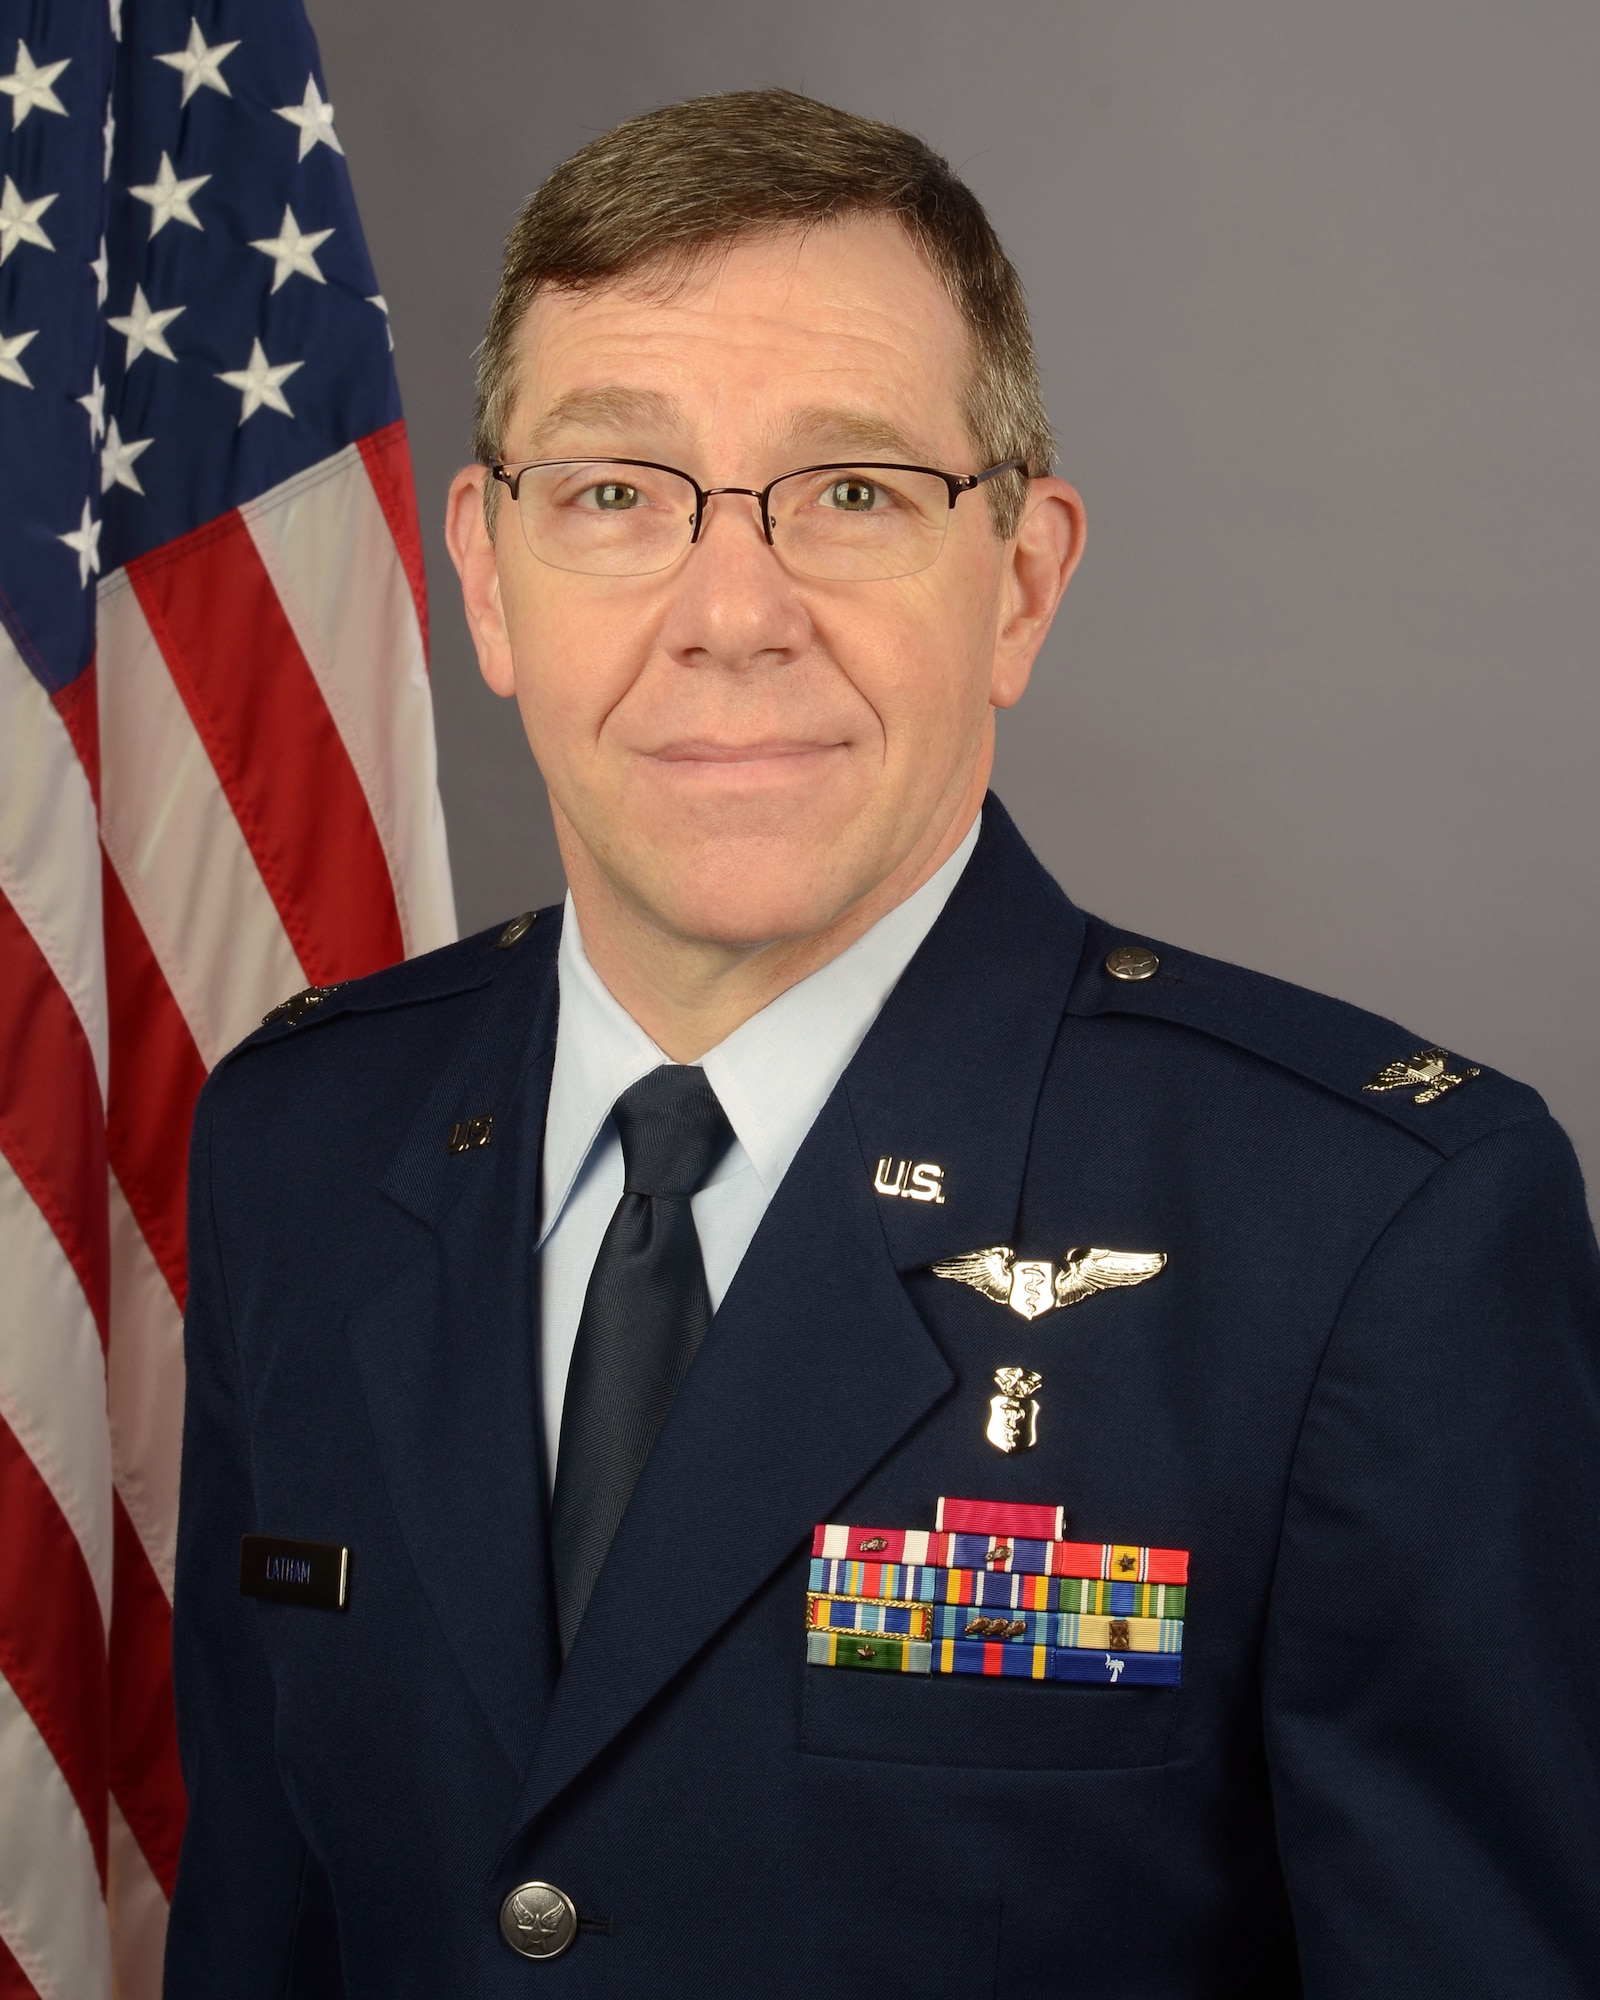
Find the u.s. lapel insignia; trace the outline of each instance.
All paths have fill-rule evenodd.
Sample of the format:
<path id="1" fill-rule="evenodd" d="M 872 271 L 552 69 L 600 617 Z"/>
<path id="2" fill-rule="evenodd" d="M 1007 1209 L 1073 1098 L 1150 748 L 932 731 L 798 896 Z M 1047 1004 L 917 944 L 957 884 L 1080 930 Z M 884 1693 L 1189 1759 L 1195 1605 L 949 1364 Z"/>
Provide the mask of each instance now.
<path id="1" fill-rule="evenodd" d="M 452 1153 L 461 1153 L 487 1146 L 492 1138 L 493 1114 L 484 1114 L 472 1118 L 452 1122 L 447 1140 L 447 1150 Z"/>
<path id="2" fill-rule="evenodd" d="M 925 1203 L 944 1204 L 944 1167 L 938 1163 L 885 1156 L 878 1159 L 873 1185 L 877 1194 Z"/>
<path id="3" fill-rule="evenodd" d="M 1479 1066 L 1467 1066 L 1457 1072 L 1450 1072 L 1448 1054 L 1443 1048 L 1433 1047 L 1418 1051 L 1410 1057 L 1389 1063 L 1362 1087 L 1364 1091 L 1379 1094 L 1415 1087 L 1414 1104 L 1425 1106 L 1460 1085 L 1482 1074 Z"/>
<path id="4" fill-rule="evenodd" d="M 1042 1384 L 1042 1375 L 1013 1366 L 1007 1366 L 996 1370 L 993 1379 L 1000 1393 L 990 1399 L 990 1414 L 985 1436 L 995 1448 L 1008 1455 L 1035 1446 L 1040 1405 L 1034 1399 Z"/>
<path id="5" fill-rule="evenodd" d="M 1068 1249 L 1060 1265 L 1044 1260 L 1020 1260 L 1008 1246 L 998 1246 L 932 1264 L 935 1275 L 966 1284 L 1031 1320 L 1057 1308 L 1077 1305 L 1098 1291 L 1142 1284 L 1162 1271 L 1167 1261 L 1165 1253 L 1126 1252 L 1094 1247 Z"/>

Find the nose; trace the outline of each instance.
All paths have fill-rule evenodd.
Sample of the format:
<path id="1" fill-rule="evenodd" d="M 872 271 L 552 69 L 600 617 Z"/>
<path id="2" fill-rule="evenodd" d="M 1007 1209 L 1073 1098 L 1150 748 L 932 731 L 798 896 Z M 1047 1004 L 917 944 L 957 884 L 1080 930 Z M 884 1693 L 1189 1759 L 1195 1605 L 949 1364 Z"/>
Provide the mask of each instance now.
<path id="1" fill-rule="evenodd" d="M 739 671 L 796 660 L 809 645 L 810 621 L 794 581 L 767 542 L 759 512 L 760 493 L 754 489 L 731 487 L 708 491 L 696 542 L 676 574 L 661 637 L 667 652 L 683 663 Z M 742 498 L 757 502 L 757 514 L 734 504 Z"/>

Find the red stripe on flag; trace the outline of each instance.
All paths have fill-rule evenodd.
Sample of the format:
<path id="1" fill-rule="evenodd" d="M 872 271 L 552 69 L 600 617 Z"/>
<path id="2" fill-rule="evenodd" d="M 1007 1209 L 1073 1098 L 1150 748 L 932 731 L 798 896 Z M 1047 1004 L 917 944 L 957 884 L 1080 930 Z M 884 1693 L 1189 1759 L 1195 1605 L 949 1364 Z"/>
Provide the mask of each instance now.
<path id="1" fill-rule="evenodd" d="M 3 1938 L 0 1938 L 0 2000 L 39 2000 L 38 1991 L 28 1979 L 7 1947 Z"/>
<path id="2" fill-rule="evenodd" d="M 87 776 L 97 811 L 100 803 L 100 751 L 96 672 L 96 663 L 92 658 L 87 667 L 71 682 L 56 692 L 51 699 L 65 726 Z"/>
<path id="3" fill-rule="evenodd" d="M 58 1238 L 79 1279 L 105 1343 L 109 1286 L 109 1228 L 106 1199 L 106 1147 L 103 1112 L 92 1054 L 80 1018 L 12 903 L 0 892 L 0 1147 Z"/>
<path id="4" fill-rule="evenodd" d="M 394 542 L 413 594 L 425 657 L 430 643 L 424 556 L 412 463 L 404 421 L 398 421 L 358 441 L 358 446 Z"/>
<path id="5" fill-rule="evenodd" d="M 110 1162 L 150 1248 L 181 1309 L 186 1296 L 186 1179 L 188 1136 L 197 1097 L 206 1077 L 205 1065 L 113 867 L 103 861 L 103 904 L 110 1045 L 110 1072 L 107 1137 Z"/>
<path id="6" fill-rule="evenodd" d="M 114 1498 L 114 1581 L 110 1660 L 111 1689 L 110 1782 L 112 1792 L 149 1865 L 170 1901 L 173 1891 L 187 1803 L 177 1750 L 171 1668 L 171 1614 L 166 1599 L 119 1496 Z"/>
<path id="7" fill-rule="evenodd" d="M 309 980 L 321 985 L 365 973 L 400 959 L 403 943 L 392 884 L 363 789 L 242 517 L 235 511 L 127 566 L 138 599 Z"/>
<path id="8" fill-rule="evenodd" d="M 60 1767 L 88 1830 L 103 1887 L 106 1875 L 108 1746 L 106 1640 L 98 1603 L 80 1545 L 35 1466 L 4 1419 L 0 1419 L 0 1596 L 0 1668 Z"/>

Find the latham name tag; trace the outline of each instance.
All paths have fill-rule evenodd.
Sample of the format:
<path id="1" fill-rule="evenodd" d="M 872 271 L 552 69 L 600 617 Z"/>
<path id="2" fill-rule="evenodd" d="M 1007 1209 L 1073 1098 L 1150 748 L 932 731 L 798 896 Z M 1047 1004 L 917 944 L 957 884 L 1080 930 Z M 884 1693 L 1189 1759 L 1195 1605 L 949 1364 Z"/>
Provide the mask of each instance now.
<path id="1" fill-rule="evenodd" d="M 240 1593 L 275 1602 L 335 1610 L 347 1608 L 349 1553 L 347 1546 L 269 1536 L 245 1535 L 241 1543 L 239 1582 Z"/>

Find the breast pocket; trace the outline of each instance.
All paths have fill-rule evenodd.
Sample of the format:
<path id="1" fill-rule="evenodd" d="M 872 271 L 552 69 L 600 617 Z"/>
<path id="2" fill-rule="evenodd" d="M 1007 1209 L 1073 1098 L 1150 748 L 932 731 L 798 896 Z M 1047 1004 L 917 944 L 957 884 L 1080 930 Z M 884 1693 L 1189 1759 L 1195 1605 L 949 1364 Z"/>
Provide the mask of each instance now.
<path id="1" fill-rule="evenodd" d="M 1180 1687 L 1080 1685 L 982 1677 L 875 1673 L 806 1666 L 800 1744 L 806 1753 L 824 1757 L 971 1768 L 1084 1771 L 1152 1766 L 1166 1762 L 1179 1715 Z"/>
<path id="2" fill-rule="evenodd" d="M 818 1524 L 808 1572 L 802 1748 L 819 1756 L 974 1769 L 1110 1771 L 1165 1763 L 1179 1713 L 1189 1554 L 1183 1549 L 1067 1541 L 1060 1507 L 940 1498 L 933 1531 Z"/>

